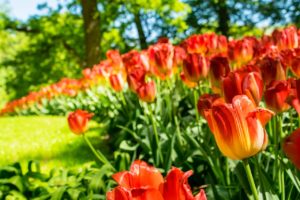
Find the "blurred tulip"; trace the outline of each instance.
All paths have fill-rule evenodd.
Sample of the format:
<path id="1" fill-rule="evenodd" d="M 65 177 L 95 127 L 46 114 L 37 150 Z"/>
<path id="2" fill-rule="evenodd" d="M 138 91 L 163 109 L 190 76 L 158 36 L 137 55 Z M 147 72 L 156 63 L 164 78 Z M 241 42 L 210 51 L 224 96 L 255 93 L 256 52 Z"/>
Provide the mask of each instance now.
<path id="1" fill-rule="evenodd" d="M 200 96 L 197 104 L 197 108 L 200 115 L 204 117 L 204 111 L 211 108 L 214 102 L 218 100 L 219 103 L 223 102 L 224 104 L 224 101 L 220 96 L 219 94 L 204 94 Z"/>
<path id="2" fill-rule="evenodd" d="M 187 87 L 192 88 L 196 87 L 198 84 L 195 82 L 189 81 L 185 76 L 184 72 L 181 72 L 180 75 L 180 77 L 183 82 Z"/>
<path id="3" fill-rule="evenodd" d="M 232 66 L 233 66 L 233 69 L 236 69 L 246 64 L 253 58 L 254 54 L 254 44 L 253 40 L 248 38 L 246 38 L 239 40 L 230 42 L 228 48 L 229 46 L 228 52 L 229 50 L 229 58 L 234 62 Z"/>
<path id="4" fill-rule="evenodd" d="M 171 76 L 173 71 L 172 67 L 173 67 L 174 48 L 172 44 L 168 43 L 159 43 L 149 47 L 148 52 L 149 56 L 149 60 L 152 72 L 154 74 L 158 76 L 163 80 Z"/>
<path id="5" fill-rule="evenodd" d="M 290 49 L 299 47 L 298 46 L 298 39 L 297 30 L 293 25 L 282 30 L 279 30 L 277 29 L 273 31 L 272 36 L 274 44 L 278 47 L 279 50 Z"/>
<path id="6" fill-rule="evenodd" d="M 290 107 L 288 103 L 287 102 L 291 89 L 290 88 L 290 84 L 286 81 L 274 81 L 270 83 L 266 88 L 264 96 L 267 107 L 277 113 L 280 113 L 286 111 Z"/>
<path id="7" fill-rule="evenodd" d="M 288 84 L 290 84 L 290 92 L 288 98 L 286 102 L 290 104 L 297 112 L 300 116 L 300 79 L 297 80 L 293 78 L 289 78 L 291 79 L 288 79 Z"/>
<path id="8" fill-rule="evenodd" d="M 188 183 L 188 178 L 193 174 L 192 170 L 186 172 L 182 172 L 180 169 L 173 167 L 169 172 L 166 178 L 163 188 L 163 194 L 164 200 L 206 200 L 206 196 L 204 192 L 204 190 L 201 190 L 197 198 L 194 197 L 192 193 L 191 189 Z"/>
<path id="9" fill-rule="evenodd" d="M 150 81 L 150 82 L 145 83 L 140 86 L 137 90 L 137 92 L 139 99 L 148 103 L 150 103 L 154 101 L 156 96 L 156 88 L 155 83 L 154 81 Z"/>
<path id="10" fill-rule="evenodd" d="M 195 54 L 193 53 L 204 55 L 207 51 L 207 37 L 206 37 L 202 35 L 193 35 L 191 36 L 185 40 L 186 45 L 186 49 L 189 54 Z"/>
<path id="11" fill-rule="evenodd" d="M 295 57 L 293 58 L 291 63 L 290 68 L 292 70 L 293 74 L 299 78 L 300 78 L 300 55 L 299 57 Z"/>
<path id="12" fill-rule="evenodd" d="M 300 169 L 300 153 L 299 155 L 300 149 L 300 128 L 299 128 L 296 130 L 287 137 L 284 139 L 283 144 L 283 150 L 287 156 L 295 166 L 299 169 Z"/>
<path id="13" fill-rule="evenodd" d="M 239 95 L 234 97 L 231 104 L 217 102 L 213 104 L 212 108 L 204 111 L 204 115 L 212 132 L 213 133 L 217 144 L 221 152 L 228 157 L 235 160 L 241 160 L 252 156 L 265 149 L 267 145 L 268 139 L 264 126 L 270 119 L 273 115 L 273 112 L 262 108 L 256 108 L 256 106 L 246 95 Z"/>
<path id="14" fill-rule="evenodd" d="M 88 111 L 80 110 L 76 110 L 75 112 L 71 112 L 68 116 L 68 122 L 70 130 L 74 133 L 78 135 L 82 134 L 86 131 L 88 126 L 88 122 L 91 118 L 94 115 L 91 113 L 86 112 Z"/>
<path id="15" fill-rule="evenodd" d="M 125 84 L 125 81 L 124 81 L 121 73 L 117 74 L 114 74 L 110 75 L 109 79 L 110 81 L 111 87 L 117 92 L 123 91 L 122 90 Z"/>
<path id="16" fill-rule="evenodd" d="M 231 100 L 237 95 L 243 95 L 241 94 L 247 95 L 249 99 L 250 99 L 257 105 L 258 105 L 262 97 L 263 93 L 263 82 L 260 74 L 258 69 L 253 66 L 247 66 L 245 67 L 240 69 L 233 72 L 230 72 L 222 81 L 222 86 L 225 100 L 229 103 L 233 101 Z"/>
<path id="17" fill-rule="evenodd" d="M 209 67 L 206 60 L 202 55 L 198 54 L 194 53 L 196 54 L 188 54 L 186 58 L 183 62 L 183 71 L 186 78 L 190 81 L 195 82 L 199 82 L 200 79 L 204 78 L 208 75 L 209 69 Z"/>
<path id="18" fill-rule="evenodd" d="M 185 48 L 183 48 L 179 46 L 175 46 L 174 49 L 174 53 L 173 64 L 174 66 L 172 67 L 178 67 L 182 66 L 183 62 L 183 61 L 186 57 L 187 55 L 184 49 Z"/>
<path id="19" fill-rule="evenodd" d="M 145 72 L 144 68 L 140 67 L 141 68 L 136 68 L 129 73 L 127 79 L 129 88 L 134 92 L 137 92 L 138 88 L 145 83 L 146 70 Z"/>
<path id="20" fill-rule="evenodd" d="M 222 78 L 226 77 L 230 71 L 229 64 L 227 57 L 217 56 L 215 57 L 213 57 L 210 61 L 210 69 L 209 74 L 213 92 L 216 93 L 221 93 L 221 82 Z"/>
<path id="21" fill-rule="evenodd" d="M 286 80 L 286 69 L 279 57 L 275 57 L 267 56 L 258 62 L 258 67 L 259 65 L 261 71 L 263 80 L 265 84 L 266 85 L 267 85 L 273 81 L 276 80 Z"/>
<path id="22" fill-rule="evenodd" d="M 108 50 L 106 53 L 107 58 L 110 62 L 110 64 L 112 67 L 114 72 L 116 72 L 116 73 L 123 69 L 123 65 L 122 58 L 118 50 Z"/>

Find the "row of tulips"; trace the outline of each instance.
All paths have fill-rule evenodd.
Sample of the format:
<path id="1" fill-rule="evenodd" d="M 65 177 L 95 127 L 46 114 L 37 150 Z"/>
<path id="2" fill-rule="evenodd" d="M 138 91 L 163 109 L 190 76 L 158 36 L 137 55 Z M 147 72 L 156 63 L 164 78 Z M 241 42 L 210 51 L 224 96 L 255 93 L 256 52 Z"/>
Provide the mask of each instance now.
<path id="1" fill-rule="evenodd" d="M 206 79 L 210 80 L 213 92 L 225 95 L 225 101 L 230 102 L 235 94 L 248 93 L 257 104 L 261 100 L 263 83 L 264 83 L 266 88 L 275 88 L 280 83 L 270 83 L 275 80 L 279 81 L 286 80 L 287 69 L 289 68 L 296 77 L 300 76 L 300 52 L 298 45 L 300 38 L 300 33 L 293 25 L 283 30 L 276 30 L 270 35 L 264 35 L 259 39 L 252 37 L 247 37 L 237 40 L 227 40 L 227 38 L 221 35 L 212 34 L 192 35 L 177 46 L 172 45 L 167 38 L 161 38 L 156 44 L 152 45 L 146 50 L 140 52 L 133 50 L 120 56 L 117 50 L 108 50 L 106 59 L 93 67 L 82 70 L 83 76 L 80 80 L 64 78 L 59 82 L 43 88 L 37 92 L 32 92 L 20 99 L 7 103 L 5 107 L 1 110 L 1 114 L 9 113 L 26 108 L 34 102 L 39 104 L 42 98 L 46 98 L 50 99 L 58 95 L 62 95 L 75 96 L 79 91 L 83 91 L 88 88 L 96 84 L 103 83 L 101 80 L 107 80 L 115 91 L 119 92 L 125 87 L 127 82 L 130 90 L 137 94 L 140 99 L 147 102 L 153 102 L 156 94 L 156 86 L 154 81 L 148 79 L 158 78 L 164 80 L 168 79 L 180 72 L 180 77 L 185 84 L 189 87 L 196 87 L 200 80 Z M 232 91 L 227 89 L 236 81 L 240 83 Z M 237 71 L 240 67 L 244 67 Z"/>

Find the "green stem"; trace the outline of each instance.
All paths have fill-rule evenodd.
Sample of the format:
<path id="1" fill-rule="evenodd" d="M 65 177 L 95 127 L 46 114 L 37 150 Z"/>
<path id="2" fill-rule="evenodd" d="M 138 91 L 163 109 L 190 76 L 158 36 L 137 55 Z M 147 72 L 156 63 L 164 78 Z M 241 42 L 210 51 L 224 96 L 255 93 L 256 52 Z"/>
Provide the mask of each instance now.
<path id="1" fill-rule="evenodd" d="M 247 175 L 248 181 L 250 185 L 251 190 L 253 194 L 255 200 L 259 200 L 258 194 L 256 188 L 255 184 L 251 171 L 250 166 L 247 159 L 245 159 L 244 161 L 243 159 L 243 164 Z"/>
<path id="2" fill-rule="evenodd" d="M 109 165 L 111 168 L 115 170 L 115 169 L 111 164 L 106 158 L 100 151 L 96 151 L 95 149 L 89 140 L 85 135 L 86 134 L 82 134 L 85 141 L 88 145 L 94 154 L 101 163 Z"/>
<path id="3" fill-rule="evenodd" d="M 154 119 L 152 110 L 150 105 L 150 103 L 148 107 L 150 115 L 150 119 L 152 123 L 155 141 L 155 145 L 156 149 L 152 149 L 156 151 L 154 152 L 152 152 L 154 157 L 154 161 L 157 167 L 159 164 L 159 159 L 161 154 L 160 153 L 160 146 L 158 133 L 155 119 Z"/>

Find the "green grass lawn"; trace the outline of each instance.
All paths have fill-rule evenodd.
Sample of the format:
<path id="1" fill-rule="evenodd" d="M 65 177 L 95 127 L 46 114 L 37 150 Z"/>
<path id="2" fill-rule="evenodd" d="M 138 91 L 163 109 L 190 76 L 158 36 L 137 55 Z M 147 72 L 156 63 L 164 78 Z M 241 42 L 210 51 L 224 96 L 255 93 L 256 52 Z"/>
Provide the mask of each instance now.
<path id="1" fill-rule="evenodd" d="M 70 168 L 83 166 L 91 162 L 95 161 L 95 157 L 86 144 L 81 136 L 76 135 L 70 132 L 67 122 L 66 117 L 46 116 L 32 116 L 28 117 L 0 117 L 0 166 L 6 165 L 15 162 L 21 162 L 23 168 L 25 167 L 29 160 L 36 160 L 40 162 L 42 171 L 48 172 L 53 168 L 62 167 L 66 167 Z M 103 144 L 101 144 L 101 129 L 97 123 L 94 122 L 90 123 L 91 131 L 86 133 L 94 145 L 96 149 L 102 148 Z"/>

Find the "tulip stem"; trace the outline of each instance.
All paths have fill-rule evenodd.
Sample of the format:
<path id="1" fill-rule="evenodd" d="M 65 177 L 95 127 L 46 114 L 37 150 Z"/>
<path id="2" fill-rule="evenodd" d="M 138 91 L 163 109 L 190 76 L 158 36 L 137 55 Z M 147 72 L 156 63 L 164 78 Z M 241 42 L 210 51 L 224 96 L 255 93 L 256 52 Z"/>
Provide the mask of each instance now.
<path id="1" fill-rule="evenodd" d="M 96 151 L 96 150 L 93 146 L 90 141 L 85 135 L 86 134 L 82 134 L 85 141 L 88 145 L 94 154 L 101 163 L 109 165 L 111 168 L 115 170 L 115 169 L 111 164 L 106 158 L 100 151 Z"/>
<path id="2" fill-rule="evenodd" d="M 248 181 L 250 185 L 251 190 L 253 194 L 255 200 L 259 200 L 258 195 L 255 184 L 252 174 L 249 163 L 247 159 L 245 159 L 244 161 L 243 159 L 243 164 L 247 175 Z"/>
<path id="3" fill-rule="evenodd" d="M 156 149 L 153 148 L 152 153 L 154 157 L 154 161 L 157 167 L 159 165 L 160 151 L 159 139 L 158 134 L 156 123 L 155 119 L 154 119 L 152 110 L 150 104 L 147 105 L 149 105 L 148 107 L 150 115 L 150 119 L 152 123 L 154 136 L 155 140 L 153 141 L 155 141 L 155 145 Z"/>

